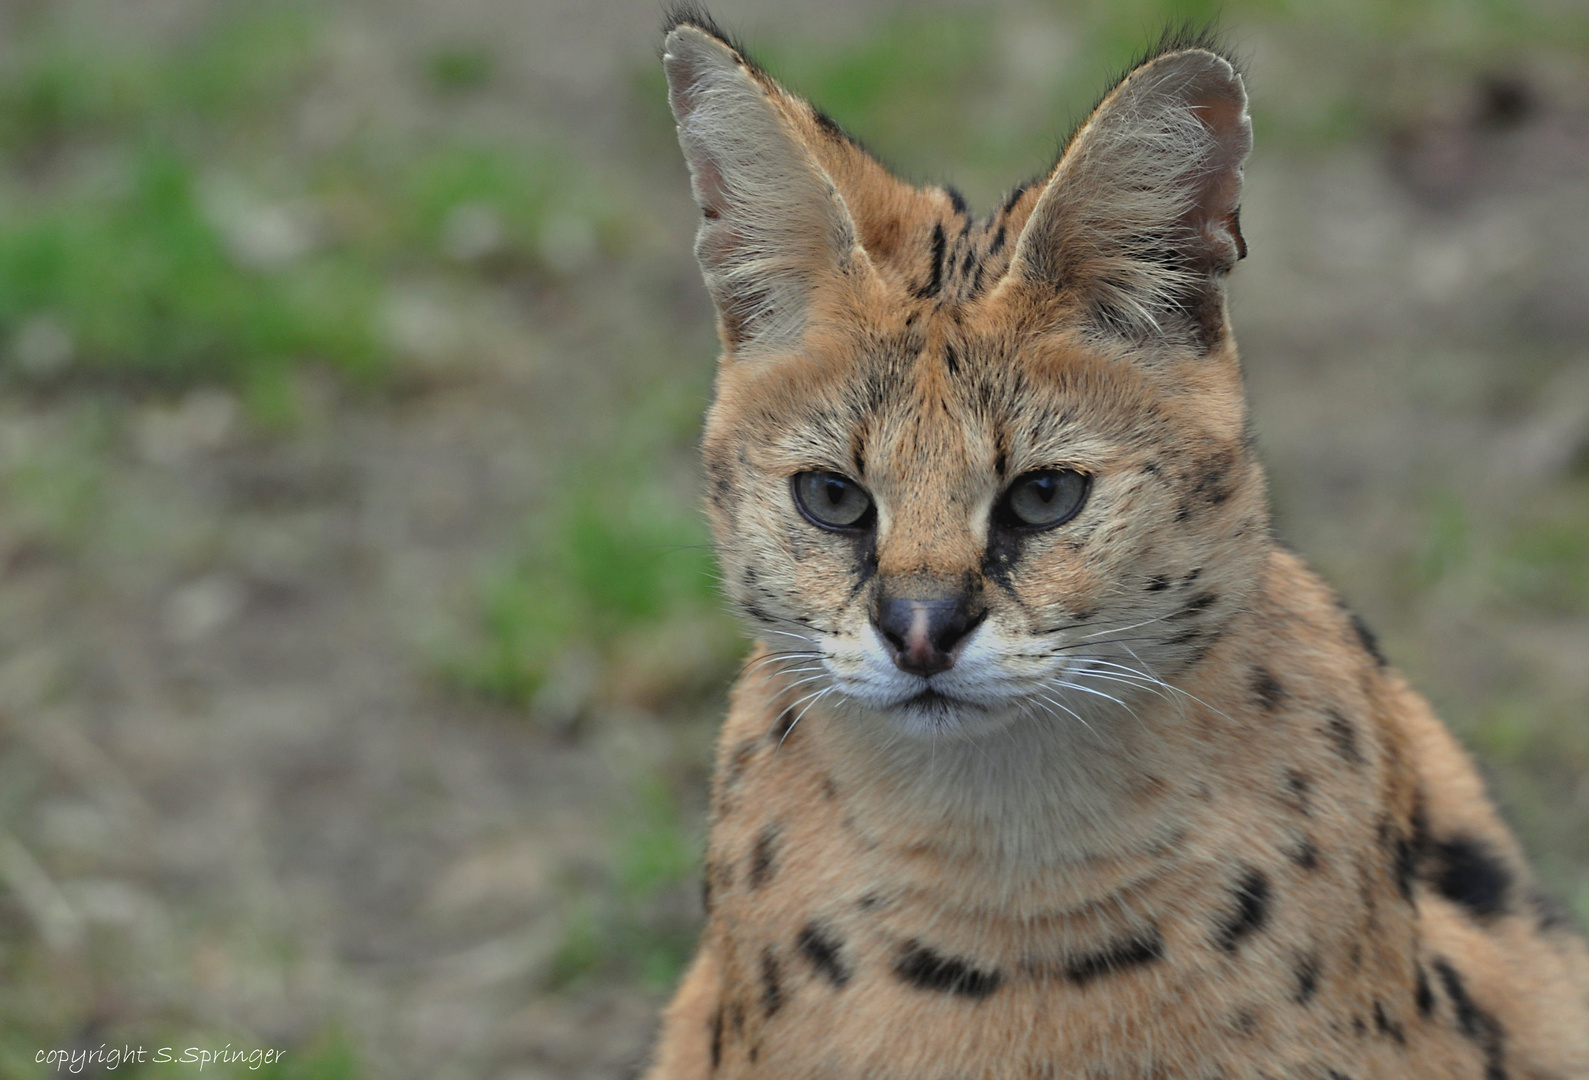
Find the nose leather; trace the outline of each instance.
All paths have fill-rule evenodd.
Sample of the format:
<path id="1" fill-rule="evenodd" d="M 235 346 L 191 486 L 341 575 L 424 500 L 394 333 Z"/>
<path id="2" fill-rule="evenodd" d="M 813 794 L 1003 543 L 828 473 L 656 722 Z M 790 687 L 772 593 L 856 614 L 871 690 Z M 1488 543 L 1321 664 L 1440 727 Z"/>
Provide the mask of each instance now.
<path id="1" fill-rule="evenodd" d="M 880 602 L 874 623 L 900 669 L 918 675 L 926 676 L 947 670 L 954 665 L 953 649 L 980 620 L 980 616 L 973 616 L 964 598 L 945 599 L 886 598 Z"/>

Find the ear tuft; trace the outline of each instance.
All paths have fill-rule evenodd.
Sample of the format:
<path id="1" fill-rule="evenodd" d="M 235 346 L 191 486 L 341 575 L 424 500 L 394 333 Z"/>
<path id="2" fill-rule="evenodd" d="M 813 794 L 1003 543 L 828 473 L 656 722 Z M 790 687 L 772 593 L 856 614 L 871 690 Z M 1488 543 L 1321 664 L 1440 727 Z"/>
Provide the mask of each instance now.
<path id="1" fill-rule="evenodd" d="M 663 61 L 680 144 L 691 173 L 693 191 L 703 216 L 695 251 L 718 311 L 725 347 L 739 357 L 760 348 L 789 348 L 802 335 L 813 289 L 866 257 L 857 248 L 853 223 L 833 183 L 817 164 L 780 107 L 783 92 L 741 54 L 702 12 L 676 10 L 665 38 Z"/>
<path id="2" fill-rule="evenodd" d="M 1222 278 L 1246 252 L 1238 221 L 1242 166 L 1251 147 L 1251 129 L 1243 80 L 1230 60 L 1204 46 L 1205 30 L 1191 47 L 1180 47 L 1180 35 L 1169 39 L 1168 48 L 1130 71 L 1073 136 L 1031 214 L 1016 249 L 1016 275 L 1024 284 L 1081 302 L 1097 328 L 1131 338 L 1167 338 L 1212 347 L 1224 326 Z"/>
<path id="3" fill-rule="evenodd" d="M 748 64 L 755 66 L 740 43 L 721 26 L 704 6 L 695 3 L 680 2 L 669 5 L 665 12 L 661 29 L 665 39 L 676 29 L 685 26 L 694 28 L 722 43 Z"/>

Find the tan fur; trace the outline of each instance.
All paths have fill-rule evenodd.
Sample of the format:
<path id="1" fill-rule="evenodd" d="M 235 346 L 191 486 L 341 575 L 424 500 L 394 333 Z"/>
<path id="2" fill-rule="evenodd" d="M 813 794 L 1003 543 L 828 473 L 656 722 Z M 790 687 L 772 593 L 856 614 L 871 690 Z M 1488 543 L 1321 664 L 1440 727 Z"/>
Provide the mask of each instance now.
<path id="1" fill-rule="evenodd" d="M 711 512 L 728 592 L 763 640 L 734 692 L 719 747 L 706 866 L 708 918 L 697 957 L 668 1011 L 650 1078 L 1207 1078 L 1562 1080 L 1589 1076 L 1589 952 L 1545 899 L 1463 752 L 1323 584 L 1270 536 L 1263 476 L 1250 448 L 1236 349 L 1225 320 L 1221 279 L 1243 252 L 1236 209 L 1249 130 L 1240 75 L 1201 42 L 1162 49 L 1109 94 L 1046 179 L 974 221 L 946 191 L 910 189 L 742 57 L 703 17 L 687 16 L 668 34 L 666 62 L 683 144 L 704 213 L 700 257 L 720 313 L 725 349 L 704 441 Z M 920 677 L 893 667 L 875 627 L 882 594 L 954 599 L 978 612 L 948 671 Z M 1016 477 L 1041 469 L 1076 469 L 1092 479 L 1081 513 L 1053 529 L 1014 532 L 995 509 Z M 790 477 L 813 469 L 846 475 L 871 493 L 876 523 L 848 535 L 820 529 L 793 505 Z"/>

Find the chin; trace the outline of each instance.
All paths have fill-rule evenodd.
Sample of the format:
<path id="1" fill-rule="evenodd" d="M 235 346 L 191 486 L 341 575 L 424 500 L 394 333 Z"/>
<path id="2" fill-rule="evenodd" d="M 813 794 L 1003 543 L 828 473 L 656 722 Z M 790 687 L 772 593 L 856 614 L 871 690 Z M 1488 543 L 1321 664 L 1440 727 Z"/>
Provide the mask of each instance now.
<path id="1" fill-rule="evenodd" d="M 1005 708 L 993 708 L 928 689 L 914 696 L 877 711 L 900 733 L 910 737 L 949 740 L 972 739 L 1002 730 L 1013 721 L 1016 711 Z"/>

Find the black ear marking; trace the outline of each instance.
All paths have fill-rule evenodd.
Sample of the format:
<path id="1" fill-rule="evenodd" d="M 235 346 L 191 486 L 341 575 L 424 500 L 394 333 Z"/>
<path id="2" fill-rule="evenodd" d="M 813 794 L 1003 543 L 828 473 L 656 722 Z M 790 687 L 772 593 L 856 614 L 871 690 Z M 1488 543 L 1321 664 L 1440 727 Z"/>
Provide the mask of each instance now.
<path id="1" fill-rule="evenodd" d="M 919 299 L 927 299 L 937 296 L 942 289 L 947 239 L 943 225 L 939 223 L 934 226 L 931 245 L 931 266 L 930 275 L 926 281 L 916 289 L 915 296 Z"/>

